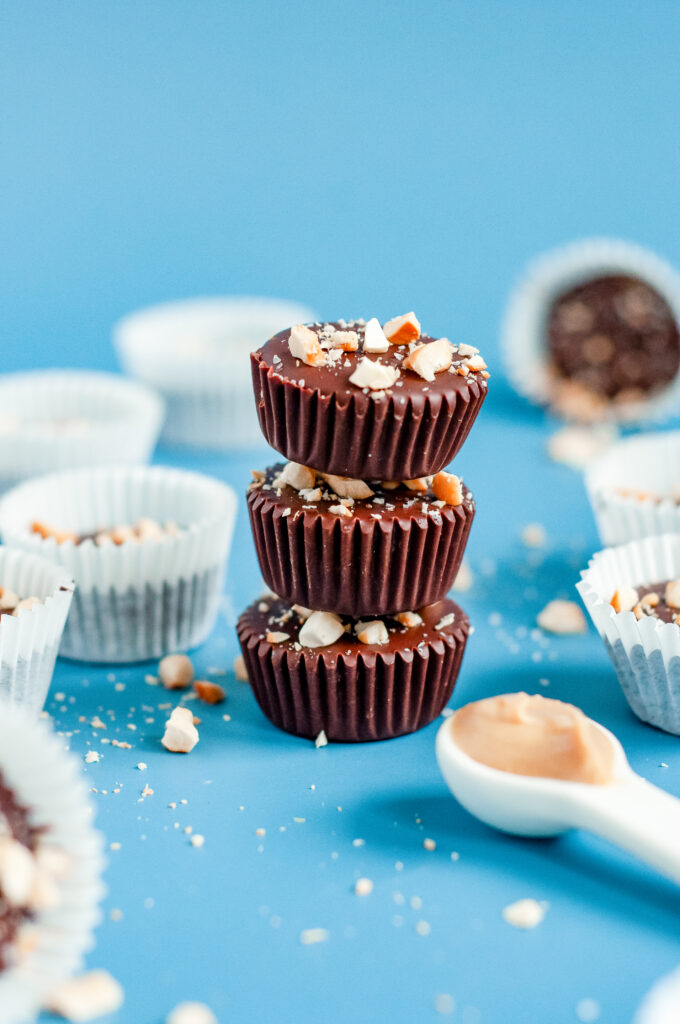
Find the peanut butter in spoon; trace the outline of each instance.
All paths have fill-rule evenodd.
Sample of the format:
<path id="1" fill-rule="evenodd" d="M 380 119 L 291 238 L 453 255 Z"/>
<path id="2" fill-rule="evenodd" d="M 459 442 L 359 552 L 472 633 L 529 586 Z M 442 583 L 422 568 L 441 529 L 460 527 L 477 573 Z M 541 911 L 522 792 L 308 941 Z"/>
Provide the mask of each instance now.
<path id="1" fill-rule="evenodd" d="M 598 785 L 605 785 L 613 782 L 614 750 L 611 743 L 592 720 L 576 707 L 558 700 L 520 692 L 484 699 L 467 705 L 455 712 L 451 726 L 454 741 L 461 750 L 473 759 L 495 769 L 516 774 Z"/>

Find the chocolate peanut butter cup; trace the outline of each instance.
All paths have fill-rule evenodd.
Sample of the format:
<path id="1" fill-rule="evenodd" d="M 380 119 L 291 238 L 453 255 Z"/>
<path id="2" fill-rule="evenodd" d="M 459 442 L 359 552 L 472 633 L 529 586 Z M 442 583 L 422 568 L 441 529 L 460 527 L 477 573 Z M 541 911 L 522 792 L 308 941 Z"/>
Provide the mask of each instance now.
<path id="1" fill-rule="evenodd" d="M 452 585 L 461 563 L 475 512 L 473 494 L 459 482 L 456 506 L 435 497 L 431 479 L 411 482 L 387 489 L 380 484 L 341 480 L 335 483 L 339 490 L 369 495 L 350 499 L 333 491 L 333 482 L 300 466 L 311 478 L 297 481 L 313 485 L 300 489 L 285 481 L 281 463 L 269 468 L 250 486 L 247 498 L 253 535 L 262 574 L 269 588 L 284 599 L 306 607 L 354 616 L 383 615 L 428 605 L 444 597 Z"/>
<path id="2" fill-rule="evenodd" d="M 323 732 L 329 741 L 356 742 L 387 739 L 417 731 L 435 719 L 450 698 L 460 667 L 469 630 L 467 615 L 449 599 L 394 618 L 383 618 L 363 623 L 326 613 L 298 609 L 277 598 L 266 598 L 254 603 L 240 616 L 237 631 L 253 692 L 264 714 L 280 729 L 311 740 Z"/>
<path id="3" fill-rule="evenodd" d="M 410 479 L 438 472 L 453 459 L 468 435 L 488 390 L 486 365 L 476 349 L 420 334 L 409 342 L 389 343 L 376 321 L 359 321 L 342 321 L 288 329 L 277 334 L 251 356 L 254 390 L 261 427 L 267 441 L 288 459 L 329 473 L 363 479 Z M 368 325 L 377 325 L 377 341 Z"/>

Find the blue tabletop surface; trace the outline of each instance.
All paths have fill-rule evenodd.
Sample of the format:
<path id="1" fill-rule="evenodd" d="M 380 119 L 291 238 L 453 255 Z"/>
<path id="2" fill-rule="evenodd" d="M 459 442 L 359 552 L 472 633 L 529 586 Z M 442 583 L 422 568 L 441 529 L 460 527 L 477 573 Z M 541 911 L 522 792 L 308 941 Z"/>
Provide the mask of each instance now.
<path id="1" fill-rule="evenodd" d="M 56 365 L 115 369 L 109 329 L 117 317 L 141 305 L 182 296 L 226 292 L 278 295 L 307 302 L 325 316 L 392 316 L 413 307 L 428 331 L 481 346 L 492 371 L 490 396 L 458 463 L 479 503 L 468 552 L 475 586 L 460 598 L 475 626 L 452 704 L 519 687 L 574 701 L 618 734 L 638 772 L 680 794 L 680 743 L 632 718 L 598 637 L 546 638 L 533 632 L 536 613 L 553 596 L 567 596 L 598 539 L 578 474 L 549 461 L 543 449 L 552 424 L 514 399 L 501 380 L 497 338 L 503 303 L 524 262 L 541 250 L 584 235 L 616 235 L 646 244 L 680 265 L 677 194 L 680 171 L 679 5 L 662 0 L 607 2 L 408 0 L 228 0 L 123 0 L 113 3 L 0 2 L 0 350 L 3 370 Z M 575 834 L 554 841 L 526 842 L 497 835 L 467 816 L 447 793 L 432 755 L 436 723 L 418 735 L 383 744 L 321 748 L 279 733 L 261 716 L 247 686 L 233 679 L 235 613 L 259 592 L 260 582 L 242 502 L 220 622 L 195 661 L 201 674 L 219 668 L 229 696 L 225 707 L 201 710 L 201 742 L 189 757 L 170 756 L 159 747 L 168 696 L 143 681 L 151 666 L 105 669 L 59 663 L 47 707 L 82 761 L 111 850 L 105 918 L 89 963 L 108 967 L 125 985 L 126 1003 L 114 1024 L 158 1024 L 179 999 L 205 999 L 224 1021 L 417 1022 L 444 1019 L 443 1010 L 463 1024 L 568 1024 L 598 1007 L 604 1024 L 626 1024 L 650 982 L 680 961 L 677 890 L 598 840 Z M 156 461 L 202 469 L 244 490 L 250 469 L 268 460 L 265 448 L 245 458 L 159 450 Z M 502 907 L 526 895 L 551 904 L 542 925 L 524 934 L 502 921 Z M 519 539 L 522 526 L 536 520 L 548 530 L 546 551 L 527 550 Z M 305 928 L 327 928 L 328 941 L 305 947 L 299 936 Z M 374 880 L 373 894 L 360 899 L 352 890 L 359 875 Z M 186 827 L 206 836 L 202 849 L 191 847 Z M 130 741 L 130 750 L 102 743 L 102 736 Z M 100 763 L 84 766 L 90 748 L 103 753 Z M 96 714 L 108 724 L 105 734 L 90 727 Z"/>

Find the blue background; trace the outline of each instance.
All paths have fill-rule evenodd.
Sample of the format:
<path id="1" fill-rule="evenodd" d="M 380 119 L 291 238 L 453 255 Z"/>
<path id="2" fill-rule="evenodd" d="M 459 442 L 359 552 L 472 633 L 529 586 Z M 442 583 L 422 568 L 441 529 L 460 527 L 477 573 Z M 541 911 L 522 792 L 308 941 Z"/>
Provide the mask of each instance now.
<path id="1" fill-rule="evenodd" d="M 62 364 L 115 368 L 109 326 L 131 308 L 182 295 L 222 292 L 275 294 L 307 301 L 325 316 L 389 316 L 413 307 L 429 331 L 480 345 L 492 368 L 491 395 L 459 462 L 480 509 L 469 551 L 477 583 L 462 599 L 476 626 L 454 702 L 523 687 L 576 701 L 618 733 L 639 772 L 680 794 L 679 741 L 638 724 L 629 713 L 597 637 L 545 641 L 530 634 L 539 607 L 571 586 L 598 540 L 578 477 L 543 455 L 549 423 L 508 394 L 497 367 L 497 327 L 506 293 L 527 259 L 546 247 L 583 235 L 611 234 L 637 240 L 680 264 L 677 208 L 680 160 L 679 7 L 674 3 L 332 2 L 4 2 L 0 4 L 0 348 L 3 370 Z M 469 818 L 447 794 L 433 759 L 434 728 L 389 744 L 321 749 L 275 732 L 260 715 L 247 688 L 228 675 L 226 708 L 202 710 L 201 743 L 189 758 L 172 758 L 159 748 L 166 695 L 146 686 L 139 666 L 114 672 L 126 690 L 116 691 L 106 672 L 61 663 L 48 707 L 81 756 L 91 745 L 106 757 L 87 769 L 108 841 L 123 843 L 111 856 L 107 918 L 89 964 L 106 966 L 124 982 L 128 999 L 116 1022 L 155 1024 L 182 998 L 206 999 L 223 1021 L 423 1021 L 445 1019 L 433 1008 L 437 993 L 451 993 L 462 1023 L 576 1022 L 579 999 L 597 999 L 603 1022 L 624 1023 L 653 979 L 680 960 L 677 891 L 601 843 L 581 835 L 536 844 L 497 836 Z M 242 508 L 228 583 L 229 601 L 212 640 L 196 657 L 198 668 L 230 667 L 236 650 L 232 612 L 258 593 L 259 578 Z M 204 468 L 243 488 L 250 468 L 266 459 L 265 449 L 247 460 L 159 452 L 159 459 Z M 533 933 L 518 933 L 501 920 L 502 907 L 523 895 L 550 901 L 547 918 Z M 536 519 L 548 527 L 550 543 L 541 565 L 518 541 L 521 525 Z M 108 733 L 134 743 L 131 752 L 103 745 L 87 722 L 112 710 Z M 330 930 L 328 943 L 304 948 L 298 934 L 315 925 Z M 372 877 L 376 890 L 363 900 L 351 892 L 357 875 Z M 188 845 L 184 824 L 207 836 L 201 851 Z M 156 794 L 137 803 L 145 780 Z"/>

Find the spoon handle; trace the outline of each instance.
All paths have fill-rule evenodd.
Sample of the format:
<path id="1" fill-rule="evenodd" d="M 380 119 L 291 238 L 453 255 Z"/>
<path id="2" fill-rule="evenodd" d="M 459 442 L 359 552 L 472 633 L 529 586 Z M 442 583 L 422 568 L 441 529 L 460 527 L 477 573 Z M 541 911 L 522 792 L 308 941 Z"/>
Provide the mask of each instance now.
<path id="1" fill-rule="evenodd" d="M 604 787 L 590 799 L 584 800 L 579 809 L 579 825 L 632 853 L 680 885 L 680 800 L 634 774 L 630 779 L 611 787 Z"/>

